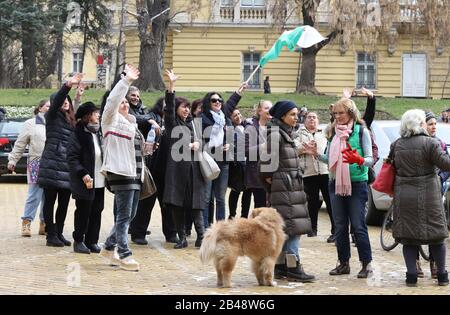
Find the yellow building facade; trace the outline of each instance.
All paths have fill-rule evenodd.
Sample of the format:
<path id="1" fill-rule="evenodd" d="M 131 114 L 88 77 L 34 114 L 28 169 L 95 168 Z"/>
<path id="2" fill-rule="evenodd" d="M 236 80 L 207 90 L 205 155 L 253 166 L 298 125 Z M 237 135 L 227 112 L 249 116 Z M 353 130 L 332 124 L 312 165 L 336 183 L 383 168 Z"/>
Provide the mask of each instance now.
<path id="1" fill-rule="evenodd" d="M 202 5 L 193 17 L 185 13 L 178 13 L 171 24 L 164 59 L 164 68 L 173 68 L 182 78 L 177 84 L 177 91 L 233 91 L 251 73 L 264 53 L 268 51 L 280 35 L 271 26 L 272 17 L 269 8 L 272 0 L 244 0 L 238 1 L 218 0 L 216 1 L 202 1 Z M 450 48 L 436 49 L 431 40 L 425 36 L 413 38 L 408 34 L 400 33 L 394 45 L 383 43 L 378 44 L 374 53 L 365 53 L 361 46 L 356 45 L 345 50 L 336 40 L 323 48 L 317 56 L 316 75 L 316 87 L 320 92 L 331 95 L 340 95 L 344 87 L 367 87 L 386 97 L 407 97 L 450 98 Z M 264 77 L 269 76 L 272 92 L 294 92 L 299 76 L 301 54 L 290 52 L 286 49 L 277 60 L 269 62 L 252 80 L 251 89 L 262 90 Z M 139 40 L 135 28 L 129 27 L 126 33 L 126 61 L 137 65 L 139 61 Z M 330 13 L 327 1 L 323 1 L 318 13 L 318 29 L 325 37 L 330 31 L 328 24 Z M 171 14 L 185 11 L 192 3 L 187 0 L 173 0 Z M 288 19 L 287 30 L 301 25 L 301 18 L 295 14 Z"/>

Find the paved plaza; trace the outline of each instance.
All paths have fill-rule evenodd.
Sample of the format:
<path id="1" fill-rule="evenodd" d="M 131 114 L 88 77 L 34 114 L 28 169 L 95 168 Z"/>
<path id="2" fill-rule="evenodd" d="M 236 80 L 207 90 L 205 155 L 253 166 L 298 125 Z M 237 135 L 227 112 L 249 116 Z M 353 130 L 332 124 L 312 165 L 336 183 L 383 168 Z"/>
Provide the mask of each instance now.
<path id="1" fill-rule="evenodd" d="M 391 252 L 385 252 L 381 247 L 379 241 L 380 228 L 370 227 L 369 231 L 374 259 L 373 263 L 374 273 L 370 279 L 357 279 L 356 275 L 360 268 L 356 248 L 352 246 L 351 275 L 332 277 L 327 274 L 336 264 L 337 256 L 334 244 L 325 243 L 330 229 L 328 217 L 324 211 L 320 212 L 318 237 L 312 238 L 302 237 L 300 246 L 302 262 L 306 271 L 315 275 L 317 279 L 316 283 L 306 284 L 278 281 L 277 287 L 259 287 L 254 276 L 250 270 L 250 260 L 240 257 L 232 277 L 233 289 L 216 289 L 216 275 L 212 265 L 202 265 L 198 257 L 198 249 L 194 248 L 195 233 L 190 237 L 188 249 L 174 250 L 172 244 L 165 243 L 162 233 L 159 206 L 154 209 L 150 227 L 149 246 L 139 246 L 131 243 L 131 248 L 136 259 L 141 265 L 140 272 L 130 272 L 108 266 L 103 259 L 95 254 L 87 255 L 73 253 L 72 247 L 56 248 L 45 247 L 45 236 L 38 236 L 38 220 L 32 223 L 32 238 L 23 238 L 20 234 L 22 211 L 27 192 L 27 184 L 0 183 L 0 280 L 0 294 L 104 294 L 213 295 L 217 294 L 252 295 L 350 294 L 367 295 L 402 294 L 450 294 L 450 287 L 438 287 L 436 281 L 431 279 L 428 264 L 424 264 L 425 278 L 421 279 L 417 288 L 409 288 L 404 285 L 405 269 L 400 245 Z M 100 242 L 104 241 L 113 223 L 112 208 L 112 195 L 107 193 L 101 231 Z M 74 204 L 73 199 L 69 206 L 64 235 L 72 241 Z M 447 257 L 447 266 L 450 262 Z"/>

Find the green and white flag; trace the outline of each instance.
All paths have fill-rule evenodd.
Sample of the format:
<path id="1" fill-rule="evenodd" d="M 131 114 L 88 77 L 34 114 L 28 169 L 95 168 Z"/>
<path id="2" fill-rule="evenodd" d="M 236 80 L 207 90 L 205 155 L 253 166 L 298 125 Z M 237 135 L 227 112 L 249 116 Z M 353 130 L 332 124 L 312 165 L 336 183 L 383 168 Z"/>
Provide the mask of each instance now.
<path id="1" fill-rule="evenodd" d="M 273 46 L 261 59 L 259 65 L 262 69 L 267 62 L 277 59 L 283 47 L 286 46 L 291 52 L 295 50 L 297 46 L 301 48 L 307 48 L 312 46 L 326 39 L 314 28 L 310 26 L 306 25 L 305 26 L 301 26 L 289 31 L 285 31 L 279 38 Z"/>

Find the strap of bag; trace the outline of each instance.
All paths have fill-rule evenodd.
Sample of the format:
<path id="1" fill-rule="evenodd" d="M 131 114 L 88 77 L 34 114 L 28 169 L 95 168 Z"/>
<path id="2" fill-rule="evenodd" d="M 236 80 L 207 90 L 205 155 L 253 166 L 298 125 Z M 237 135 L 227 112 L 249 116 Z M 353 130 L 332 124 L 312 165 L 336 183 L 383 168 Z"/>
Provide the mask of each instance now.
<path id="1" fill-rule="evenodd" d="M 395 149 L 398 139 L 395 142 L 394 140 L 393 146 L 390 151 L 388 155 L 388 158 L 391 162 L 393 164 L 395 156 Z"/>

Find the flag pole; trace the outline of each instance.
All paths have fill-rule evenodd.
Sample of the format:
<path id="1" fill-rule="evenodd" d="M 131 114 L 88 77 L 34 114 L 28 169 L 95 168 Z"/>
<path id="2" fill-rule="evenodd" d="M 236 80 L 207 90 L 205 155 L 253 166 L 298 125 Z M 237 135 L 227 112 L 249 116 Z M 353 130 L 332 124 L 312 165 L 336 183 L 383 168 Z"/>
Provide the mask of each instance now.
<path id="1" fill-rule="evenodd" d="M 245 83 L 248 84 L 249 82 L 253 77 L 256 73 L 260 67 L 259 63 L 258 65 L 249 77 Z"/>

